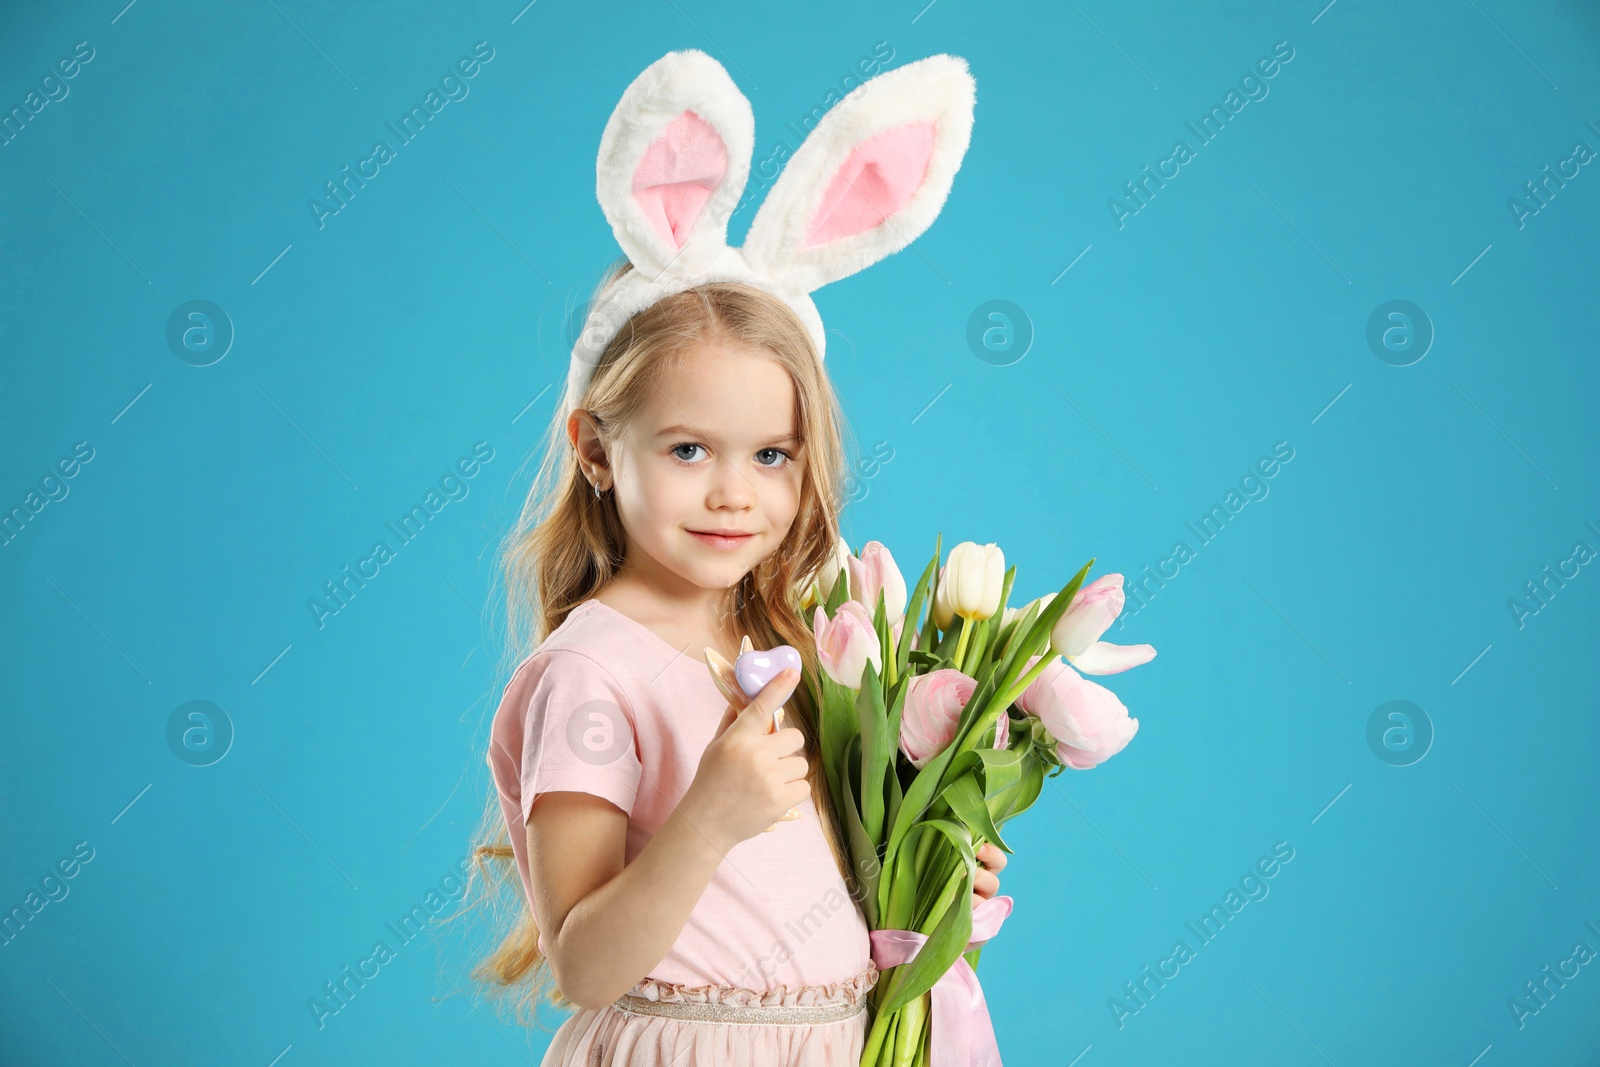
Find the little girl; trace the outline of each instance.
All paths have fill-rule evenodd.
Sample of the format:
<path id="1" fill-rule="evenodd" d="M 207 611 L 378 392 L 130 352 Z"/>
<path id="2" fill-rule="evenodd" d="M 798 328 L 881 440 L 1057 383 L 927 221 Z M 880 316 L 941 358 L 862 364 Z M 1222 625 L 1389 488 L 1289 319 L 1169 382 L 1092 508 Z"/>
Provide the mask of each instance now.
<path id="1" fill-rule="evenodd" d="M 541 592 L 543 641 L 513 674 L 491 728 L 490 759 L 511 851 L 532 911 L 491 963 L 512 980 L 544 960 L 565 999 L 580 1009 L 556 1031 L 544 1064 L 856 1064 L 867 1024 L 865 997 L 876 981 L 864 919 L 850 885 L 816 752 L 815 714 L 796 678 L 779 675 L 742 711 L 726 705 L 702 657 L 709 645 L 732 662 L 746 633 L 758 649 L 789 643 L 817 670 L 814 644 L 787 597 L 834 554 L 841 472 L 837 403 L 797 321 L 783 304 L 748 286 L 711 284 L 670 297 L 634 317 L 628 350 L 597 374 L 581 410 L 572 413 L 557 504 L 512 560 Z M 996 875 L 981 870 L 977 884 L 984 898 L 999 890 Z M 773 711 L 787 700 L 786 727 L 769 734 Z M 980 856 L 998 868 L 1004 856 L 990 845 Z"/>
<path id="2" fill-rule="evenodd" d="M 716 270 L 690 254 L 712 196 L 742 187 L 746 171 L 727 163 L 750 150 L 728 108 L 732 84 L 709 57 L 693 51 L 666 56 L 631 85 L 602 138 L 600 200 L 628 254 L 591 302 L 590 329 L 574 349 L 566 401 L 552 424 L 542 467 L 504 557 L 516 650 L 519 613 L 532 614 L 538 646 L 516 666 L 494 717 L 487 756 L 496 789 L 488 825 L 504 824 L 476 853 L 515 865 L 526 908 L 519 923 L 475 973 L 508 986 L 555 986 L 551 1001 L 577 1009 L 554 1034 L 544 1065 L 856 1065 L 862 1050 L 877 970 L 818 758 L 817 713 L 794 671 L 778 675 L 745 706 L 730 706 L 710 677 L 706 648 L 733 662 L 747 634 L 757 649 L 792 645 L 812 672 L 821 669 L 799 596 L 836 568 L 844 467 L 838 404 L 823 368 L 820 321 L 808 299 L 724 258 Z M 939 209 L 967 135 L 929 96 L 954 73 L 933 58 L 867 82 L 818 124 L 874 107 L 868 88 L 898 75 L 897 94 L 935 112 L 925 136 L 892 139 L 904 194 L 865 173 L 890 158 L 844 144 L 831 170 L 856 160 L 853 181 L 884 192 L 868 211 L 821 225 L 822 242 L 879 232 L 871 262 L 915 237 Z M 972 903 L 996 894 L 1003 853 L 984 847 Z M 802 148 L 775 186 L 763 214 L 804 171 Z M 625 160 L 620 180 L 607 185 L 608 152 Z M 687 268 L 676 284 L 662 284 L 672 258 Z M 955 139 L 955 161 L 933 162 Z M 913 215 L 938 199 L 919 227 Z M 669 159 L 651 157 L 670 138 Z"/>

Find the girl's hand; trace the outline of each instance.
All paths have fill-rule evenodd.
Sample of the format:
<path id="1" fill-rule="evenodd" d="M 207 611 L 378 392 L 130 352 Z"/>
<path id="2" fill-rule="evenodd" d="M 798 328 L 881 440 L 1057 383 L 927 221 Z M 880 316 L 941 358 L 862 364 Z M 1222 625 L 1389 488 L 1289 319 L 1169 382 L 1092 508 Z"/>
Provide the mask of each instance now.
<path id="1" fill-rule="evenodd" d="M 800 672 L 790 669 L 776 676 L 742 709 L 730 703 L 713 738 L 702 755 L 695 776 L 678 808 L 723 854 L 735 844 L 759 834 L 776 822 L 790 821 L 785 814 L 810 796 L 807 759 L 801 754 L 805 737 L 798 728 L 787 727 L 771 732 L 774 713 L 792 693 L 800 679 Z"/>
<path id="2" fill-rule="evenodd" d="M 998 872 L 1005 867 L 1007 860 L 1006 854 L 991 842 L 985 842 L 975 854 L 979 864 L 975 874 L 972 904 L 975 909 L 984 899 L 993 898 L 999 892 L 999 881 Z"/>

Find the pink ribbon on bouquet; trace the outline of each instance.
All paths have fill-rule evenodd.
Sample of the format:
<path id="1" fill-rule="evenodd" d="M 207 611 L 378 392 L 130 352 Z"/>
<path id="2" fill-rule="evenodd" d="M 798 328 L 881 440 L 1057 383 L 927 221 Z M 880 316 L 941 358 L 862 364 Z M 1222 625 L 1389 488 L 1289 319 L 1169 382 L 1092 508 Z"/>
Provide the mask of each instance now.
<path id="1" fill-rule="evenodd" d="M 929 1057 L 932 1067 L 1002 1067 L 992 1023 L 979 980 L 964 956 L 960 956 L 931 988 Z M 871 957 L 880 970 L 910 962 L 927 941 L 927 935 L 913 931 L 885 929 L 870 931 Z M 1000 895 L 985 899 L 972 909 L 972 935 L 964 952 L 993 937 L 1012 910 L 1013 897 Z"/>

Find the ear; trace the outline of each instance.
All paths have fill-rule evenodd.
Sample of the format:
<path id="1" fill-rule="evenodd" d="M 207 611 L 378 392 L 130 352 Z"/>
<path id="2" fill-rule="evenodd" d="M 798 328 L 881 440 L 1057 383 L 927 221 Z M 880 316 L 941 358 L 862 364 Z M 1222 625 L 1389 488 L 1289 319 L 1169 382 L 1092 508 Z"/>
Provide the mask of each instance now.
<path id="1" fill-rule="evenodd" d="M 925 231 L 940 211 L 969 145 L 976 88 L 963 58 L 937 54 L 874 77 L 851 92 L 824 116 L 784 169 L 752 222 L 741 253 L 752 268 L 805 293 L 856 272 L 903 248 Z"/>
<path id="2" fill-rule="evenodd" d="M 597 163 L 597 197 L 619 243 L 636 270 L 653 279 L 678 260 L 698 261 L 698 252 L 713 252 L 726 246 L 726 224 L 746 184 L 753 148 L 754 124 L 750 105 L 720 64 L 698 49 L 668 53 L 645 69 L 628 87 L 611 115 L 602 136 Z"/>

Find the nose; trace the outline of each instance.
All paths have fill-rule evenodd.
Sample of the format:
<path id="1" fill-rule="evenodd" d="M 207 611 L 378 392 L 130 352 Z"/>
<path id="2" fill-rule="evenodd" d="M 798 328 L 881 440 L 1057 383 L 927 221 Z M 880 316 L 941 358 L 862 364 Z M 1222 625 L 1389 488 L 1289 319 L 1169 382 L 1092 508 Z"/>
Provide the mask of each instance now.
<path id="1" fill-rule="evenodd" d="M 740 469 L 735 462 L 719 458 L 713 466 L 711 482 L 708 491 L 707 507 L 717 510 L 727 509 L 736 510 L 748 509 L 755 501 L 755 488 L 748 474 Z"/>

